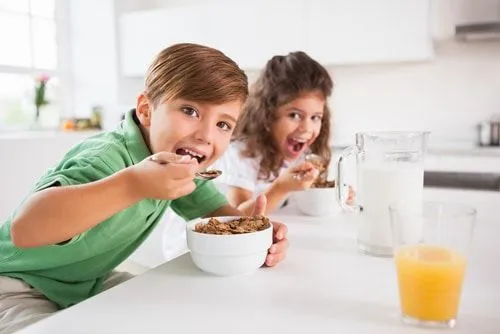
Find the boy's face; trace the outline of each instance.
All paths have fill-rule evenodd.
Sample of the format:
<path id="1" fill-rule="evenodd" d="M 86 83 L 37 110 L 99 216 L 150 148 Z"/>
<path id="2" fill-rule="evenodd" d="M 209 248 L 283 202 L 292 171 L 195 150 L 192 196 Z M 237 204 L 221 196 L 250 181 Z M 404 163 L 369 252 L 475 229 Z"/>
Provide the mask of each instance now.
<path id="1" fill-rule="evenodd" d="M 221 155 L 230 143 L 231 136 L 242 108 L 242 102 L 237 100 L 218 105 L 195 102 L 179 99 L 161 103 L 153 111 L 153 104 L 143 95 L 138 98 L 137 115 L 143 127 L 143 134 L 152 153 L 163 151 L 172 152 L 182 155 L 190 155 L 198 159 L 200 170 L 213 164 Z"/>
<path id="2" fill-rule="evenodd" d="M 320 133 L 321 127 L 326 101 L 321 92 L 311 92 L 303 94 L 294 100 L 278 108 L 276 115 L 277 117 L 271 127 L 272 135 L 277 145 L 285 160 L 292 161 L 297 159 L 316 139 Z"/>

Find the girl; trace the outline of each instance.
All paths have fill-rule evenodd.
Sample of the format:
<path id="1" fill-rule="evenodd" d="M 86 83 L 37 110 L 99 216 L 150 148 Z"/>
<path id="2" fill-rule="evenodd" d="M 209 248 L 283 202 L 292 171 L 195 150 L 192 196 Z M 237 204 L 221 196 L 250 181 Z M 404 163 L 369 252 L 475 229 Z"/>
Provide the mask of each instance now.
<path id="1" fill-rule="evenodd" d="M 233 134 L 231 145 L 214 167 L 224 171 L 218 182 L 227 187 L 226 192 L 229 202 L 249 215 L 255 203 L 255 194 L 265 193 L 267 199 L 267 213 L 279 207 L 291 192 L 310 188 L 317 178 L 319 171 L 310 163 L 303 160 L 305 153 L 312 152 L 329 162 L 331 157 L 329 145 L 331 113 L 326 100 L 332 94 L 333 82 L 326 69 L 303 52 L 294 52 L 284 56 L 278 55 L 269 60 L 257 81 L 252 87 L 242 115 Z M 350 200 L 354 194 L 350 191 Z"/>

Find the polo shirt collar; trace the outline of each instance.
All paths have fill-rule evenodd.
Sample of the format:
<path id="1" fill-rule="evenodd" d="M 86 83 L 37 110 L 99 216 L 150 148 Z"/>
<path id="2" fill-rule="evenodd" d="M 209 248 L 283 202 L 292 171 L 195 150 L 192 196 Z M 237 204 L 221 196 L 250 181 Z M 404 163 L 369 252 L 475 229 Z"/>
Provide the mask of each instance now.
<path id="1" fill-rule="evenodd" d="M 122 123 L 122 127 L 124 135 L 126 146 L 134 164 L 138 163 L 146 158 L 151 155 L 150 150 L 145 142 L 139 126 L 134 120 L 135 108 L 125 114 L 125 118 Z"/>

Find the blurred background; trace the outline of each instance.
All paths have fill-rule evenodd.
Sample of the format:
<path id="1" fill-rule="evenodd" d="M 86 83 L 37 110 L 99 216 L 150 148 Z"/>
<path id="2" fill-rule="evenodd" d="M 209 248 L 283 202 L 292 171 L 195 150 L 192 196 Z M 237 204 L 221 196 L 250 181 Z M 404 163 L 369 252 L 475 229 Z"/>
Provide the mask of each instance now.
<path id="1" fill-rule="evenodd" d="M 0 0 L 0 219 L 6 218 L 18 204 L 45 169 L 57 162 L 68 148 L 88 136 L 116 126 L 124 112 L 135 106 L 135 100 L 143 85 L 144 73 L 155 53 L 176 42 L 194 42 L 218 48 L 239 63 L 253 82 L 268 58 L 302 49 L 329 69 L 335 82 L 334 94 L 330 101 L 333 112 L 332 149 L 337 153 L 345 146 L 353 143 L 355 132 L 366 130 L 431 130 L 426 172 L 426 186 L 474 190 L 474 196 L 500 189 L 500 0 L 249 0 Z"/>

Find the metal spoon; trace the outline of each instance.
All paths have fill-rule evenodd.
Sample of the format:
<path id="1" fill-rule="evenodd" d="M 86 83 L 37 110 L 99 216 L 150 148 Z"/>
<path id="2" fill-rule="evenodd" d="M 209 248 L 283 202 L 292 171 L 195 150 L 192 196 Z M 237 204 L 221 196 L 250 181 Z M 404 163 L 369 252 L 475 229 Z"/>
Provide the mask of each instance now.
<path id="1" fill-rule="evenodd" d="M 202 171 L 195 173 L 195 177 L 196 179 L 205 180 L 212 180 L 218 177 L 222 174 L 222 171 L 220 170 L 204 170 L 206 171 Z"/>
<path id="2" fill-rule="evenodd" d="M 207 170 L 203 171 L 197 172 L 195 174 L 195 179 L 209 181 L 207 180 L 212 180 L 218 177 L 222 174 L 222 170 Z M 169 163 L 169 162 L 158 159 L 155 155 L 153 155 L 148 159 L 151 161 L 164 165 Z"/>

